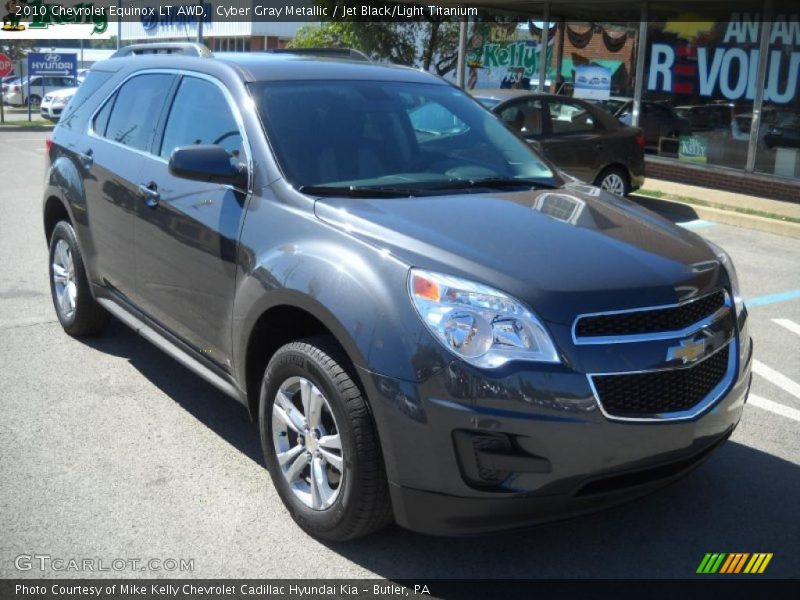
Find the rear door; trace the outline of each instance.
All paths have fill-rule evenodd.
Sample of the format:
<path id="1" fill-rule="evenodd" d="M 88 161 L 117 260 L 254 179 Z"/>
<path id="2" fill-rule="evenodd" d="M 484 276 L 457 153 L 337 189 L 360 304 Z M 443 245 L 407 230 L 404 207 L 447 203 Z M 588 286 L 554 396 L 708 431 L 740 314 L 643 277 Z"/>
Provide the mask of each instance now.
<path id="1" fill-rule="evenodd" d="M 545 135 L 542 140 L 542 149 L 545 156 L 558 166 L 571 175 L 589 183 L 593 182 L 603 163 L 602 157 L 606 150 L 604 139 L 605 129 L 592 112 L 585 105 L 566 99 L 551 99 L 546 100 L 547 108 L 545 112 Z"/>
<path id="2" fill-rule="evenodd" d="M 226 370 L 230 367 L 232 303 L 234 292 L 238 239 L 248 192 L 227 185 L 181 179 L 170 174 L 168 164 L 170 154 L 176 147 L 197 144 L 217 144 L 228 152 L 232 162 L 248 164 L 247 151 L 238 113 L 230 96 L 220 82 L 203 77 L 186 75 L 179 80 L 163 129 L 151 155 L 145 158 L 139 181 L 151 191 L 151 202 L 137 204 L 136 239 L 137 292 L 144 310 L 192 348 Z"/>
<path id="3" fill-rule="evenodd" d="M 102 104 L 91 120 L 89 135 L 79 141 L 74 150 L 82 170 L 91 245 L 90 251 L 94 253 L 95 273 L 103 283 L 129 298 L 135 297 L 134 239 L 133 235 L 134 215 L 137 207 L 143 200 L 139 187 L 139 177 L 143 157 L 151 145 L 157 118 L 163 107 L 165 94 L 174 80 L 174 75 L 155 73 L 135 76 L 128 80 Z"/>

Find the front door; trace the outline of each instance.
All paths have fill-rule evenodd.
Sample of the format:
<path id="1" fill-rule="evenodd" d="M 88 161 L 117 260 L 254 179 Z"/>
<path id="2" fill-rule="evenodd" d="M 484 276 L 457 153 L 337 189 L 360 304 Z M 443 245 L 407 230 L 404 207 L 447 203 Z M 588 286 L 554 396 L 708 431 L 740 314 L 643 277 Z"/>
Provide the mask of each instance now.
<path id="1" fill-rule="evenodd" d="M 134 251 L 134 213 L 142 200 L 138 186 L 144 153 L 149 147 L 153 137 L 156 121 L 164 103 L 164 90 L 168 88 L 174 76 L 164 74 L 148 74 L 131 78 L 116 91 L 102 106 L 92 120 L 90 133 L 79 146 L 71 148 L 82 173 L 85 192 L 87 217 L 91 225 L 85 251 L 93 256 L 94 277 L 98 282 L 114 289 L 130 299 L 135 293 L 135 271 L 132 259 Z"/>
<path id="2" fill-rule="evenodd" d="M 244 140 L 230 101 L 220 83 L 204 78 L 184 75 L 178 84 L 160 140 L 156 142 L 151 156 L 145 158 L 140 180 L 149 191 L 148 201 L 138 205 L 135 232 L 137 284 L 137 294 L 143 309 L 157 321 L 211 361 L 226 369 L 230 367 L 232 305 L 234 293 L 238 237 L 244 215 L 246 192 L 226 185 L 181 179 L 170 174 L 168 164 L 170 154 L 176 147 L 197 144 L 214 144 L 223 147 L 234 162 L 247 163 Z"/>

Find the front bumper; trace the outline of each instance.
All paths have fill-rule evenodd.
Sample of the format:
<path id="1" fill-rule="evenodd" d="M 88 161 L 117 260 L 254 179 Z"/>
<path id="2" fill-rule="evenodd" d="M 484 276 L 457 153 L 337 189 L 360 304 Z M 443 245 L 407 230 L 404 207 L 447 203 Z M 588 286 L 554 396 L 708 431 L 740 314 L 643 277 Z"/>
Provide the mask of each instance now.
<path id="1" fill-rule="evenodd" d="M 745 336 L 745 343 L 736 345 L 738 358 L 732 383 L 710 409 L 692 420 L 653 422 L 620 422 L 607 419 L 600 411 L 586 376 L 560 365 L 544 365 L 506 370 L 492 376 L 455 361 L 422 383 L 413 383 L 358 370 L 371 404 L 381 440 L 395 516 L 399 525 L 421 532 L 446 535 L 485 532 L 560 519 L 601 509 L 645 494 L 678 479 L 697 466 L 730 435 L 738 423 L 749 391 L 752 354 L 752 341 Z M 464 447 L 463 437 L 511 438 L 514 452 L 489 448 L 485 453 L 477 443 L 473 455 Z M 502 482 L 482 481 L 478 475 L 502 471 Z"/>
<path id="2" fill-rule="evenodd" d="M 53 121 L 58 121 L 63 110 L 63 106 L 55 107 L 49 105 L 45 106 L 40 106 L 40 115 L 44 118 Z"/>

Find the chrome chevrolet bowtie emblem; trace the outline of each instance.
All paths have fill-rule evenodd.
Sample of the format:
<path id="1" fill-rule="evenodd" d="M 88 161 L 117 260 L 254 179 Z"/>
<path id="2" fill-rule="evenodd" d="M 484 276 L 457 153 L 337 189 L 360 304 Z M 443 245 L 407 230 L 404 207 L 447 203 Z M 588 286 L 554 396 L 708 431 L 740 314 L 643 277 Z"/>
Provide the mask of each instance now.
<path id="1" fill-rule="evenodd" d="M 685 364 L 694 362 L 705 354 L 706 346 L 706 341 L 704 337 L 699 339 L 690 339 L 682 340 L 679 345 L 668 348 L 667 355 L 667 361 L 681 360 Z"/>

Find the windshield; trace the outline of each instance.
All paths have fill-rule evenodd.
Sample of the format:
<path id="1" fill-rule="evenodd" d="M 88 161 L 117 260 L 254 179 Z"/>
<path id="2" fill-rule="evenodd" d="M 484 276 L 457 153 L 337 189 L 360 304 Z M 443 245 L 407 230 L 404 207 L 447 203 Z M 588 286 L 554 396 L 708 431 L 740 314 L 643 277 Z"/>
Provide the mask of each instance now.
<path id="1" fill-rule="evenodd" d="M 263 82 L 251 84 L 251 91 L 271 144 L 287 180 L 299 189 L 312 187 L 320 190 L 357 189 L 405 190 L 414 193 L 457 188 L 460 182 L 472 188 L 479 182 L 525 183 L 529 188 L 539 179 L 544 185 L 555 176 L 544 162 L 520 139 L 463 92 L 448 85 L 400 82 L 331 80 L 311 82 Z"/>

